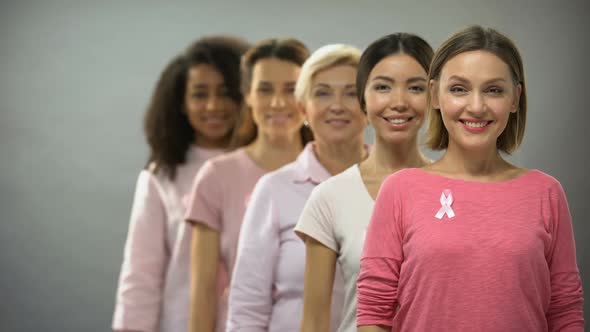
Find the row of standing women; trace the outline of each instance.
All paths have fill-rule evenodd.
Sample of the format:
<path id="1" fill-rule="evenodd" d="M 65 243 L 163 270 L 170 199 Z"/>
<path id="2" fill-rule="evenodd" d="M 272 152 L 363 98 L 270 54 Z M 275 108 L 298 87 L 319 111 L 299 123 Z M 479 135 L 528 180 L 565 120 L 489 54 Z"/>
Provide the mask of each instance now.
<path id="1" fill-rule="evenodd" d="M 357 331 L 476 331 L 583 331 L 582 290 L 576 259 L 571 219 L 563 189 L 557 180 L 539 170 L 529 170 L 508 163 L 501 154 L 514 152 L 523 140 L 527 108 L 523 62 L 514 43 L 496 30 L 473 26 L 455 33 L 434 53 L 428 43 L 414 34 L 397 33 L 377 39 L 362 53 L 352 46 L 336 44 L 319 48 L 310 56 L 306 46 L 296 39 L 267 39 L 251 47 L 244 40 L 228 37 L 209 37 L 198 40 L 164 69 L 145 116 L 145 130 L 151 154 L 137 184 L 117 295 L 113 329 L 117 331 Z M 427 118 L 426 146 L 434 150 L 444 150 L 443 157 L 433 163 L 420 152 L 418 132 Z M 373 146 L 364 145 L 363 132 L 368 123 L 374 128 Z"/>

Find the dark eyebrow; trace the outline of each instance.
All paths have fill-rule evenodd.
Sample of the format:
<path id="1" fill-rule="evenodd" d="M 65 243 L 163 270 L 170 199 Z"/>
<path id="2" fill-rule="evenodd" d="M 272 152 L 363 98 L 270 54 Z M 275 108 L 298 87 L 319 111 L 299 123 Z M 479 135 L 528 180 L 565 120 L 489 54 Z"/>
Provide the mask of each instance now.
<path id="1" fill-rule="evenodd" d="M 497 77 L 485 81 L 484 84 L 488 84 L 496 82 L 506 82 L 505 78 Z M 469 83 L 469 81 L 467 79 L 457 75 L 453 75 L 448 79 L 450 80 L 454 79 L 463 83 Z"/>
<path id="2" fill-rule="evenodd" d="M 318 83 L 316 84 L 315 84 L 314 88 L 332 88 L 331 85 L 330 85 L 326 83 Z M 354 84 L 347 84 L 343 86 L 345 87 L 343 88 L 347 88 L 356 87 L 356 85 Z"/>
<path id="3" fill-rule="evenodd" d="M 373 81 L 378 80 L 384 80 L 389 82 L 394 83 L 394 79 L 391 78 L 386 76 L 385 76 L 380 75 L 375 77 L 371 80 Z"/>
<path id="4" fill-rule="evenodd" d="M 295 86 L 296 84 L 296 82 L 286 82 L 284 85 L 288 87 Z"/>
<path id="5" fill-rule="evenodd" d="M 406 82 L 408 83 L 425 82 L 426 82 L 426 79 L 423 77 L 411 77 L 413 78 L 409 78 Z"/>
<path id="6" fill-rule="evenodd" d="M 487 84 L 488 84 L 496 82 L 505 82 L 507 81 L 503 78 L 494 78 L 489 80 L 488 80 L 484 83 Z"/>
<path id="7" fill-rule="evenodd" d="M 468 80 L 460 76 L 456 75 L 451 75 L 453 76 L 449 77 L 449 81 L 452 80 L 460 81 L 460 82 L 464 83 L 468 83 Z"/>

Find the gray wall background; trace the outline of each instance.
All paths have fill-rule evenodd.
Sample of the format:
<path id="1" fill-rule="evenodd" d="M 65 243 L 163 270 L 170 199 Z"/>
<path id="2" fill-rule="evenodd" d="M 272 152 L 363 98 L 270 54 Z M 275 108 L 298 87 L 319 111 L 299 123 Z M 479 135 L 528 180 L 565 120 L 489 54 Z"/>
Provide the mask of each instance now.
<path id="1" fill-rule="evenodd" d="M 200 2 L 112 1 L 51 1 L 0 2 L 0 331 L 108 331 L 110 324 L 117 281 L 135 181 L 148 153 L 141 129 L 141 118 L 159 72 L 171 57 L 196 37 L 213 33 L 233 33 L 255 41 L 265 37 L 291 35 L 301 39 L 314 49 L 326 43 L 342 42 L 364 47 L 380 36 L 399 30 L 419 33 L 436 47 L 450 34 L 466 24 L 477 23 L 497 28 L 516 39 L 525 60 L 529 97 L 529 117 L 524 147 L 512 159 L 523 166 L 540 169 L 551 174 L 561 181 L 568 195 L 574 222 L 578 260 L 587 294 L 590 290 L 590 226 L 587 221 L 590 214 L 590 182 L 588 178 L 588 97 L 587 86 L 589 45 L 586 31 L 590 31 L 588 4 L 583 1 L 487 1 L 447 0 L 442 4 L 436 1 L 284 1 Z M 590 305 L 585 304 L 586 320 L 590 317 Z"/>

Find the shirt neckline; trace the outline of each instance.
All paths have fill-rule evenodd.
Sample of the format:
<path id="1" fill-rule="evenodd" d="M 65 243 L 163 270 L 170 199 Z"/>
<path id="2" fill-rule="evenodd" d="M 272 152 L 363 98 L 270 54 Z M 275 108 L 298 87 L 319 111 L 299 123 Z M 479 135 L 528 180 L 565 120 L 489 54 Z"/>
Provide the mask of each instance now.
<path id="1" fill-rule="evenodd" d="M 469 180 L 453 178 L 441 175 L 427 171 L 421 168 L 409 168 L 405 169 L 420 173 L 427 176 L 444 180 L 473 185 L 499 185 L 510 184 L 521 181 L 539 172 L 539 170 L 535 169 L 529 169 L 525 172 L 513 178 L 499 181 L 485 181 Z"/>

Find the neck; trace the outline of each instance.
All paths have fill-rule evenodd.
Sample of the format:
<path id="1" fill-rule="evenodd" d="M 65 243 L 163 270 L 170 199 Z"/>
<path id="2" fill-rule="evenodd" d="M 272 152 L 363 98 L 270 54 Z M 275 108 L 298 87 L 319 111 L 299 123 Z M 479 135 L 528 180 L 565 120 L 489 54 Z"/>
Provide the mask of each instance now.
<path id="1" fill-rule="evenodd" d="M 345 170 L 351 166 L 361 161 L 367 157 L 367 151 L 365 150 L 362 136 L 360 136 L 352 142 L 348 141 L 334 143 L 332 142 L 327 142 L 319 138 L 314 143 L 314 151 L 318 160 L 331 175 L 335 175 Z"/>
<path id="2" fill-rule="evenodd" d="M 372 152 L 363 164 L 366 170 L 370 170 L 375 175 L 389 175 L 403 168 L 422 167 L 429 163 L 428 159 L 423 156 L 418 147 L 417 138 L 407 144 L 393 143 L 385 142 L 377 136 Z"/>
<path id="3" fill-rule="evenodd" d="M 511 165 L 503 159 L 495 146 L 485 150 L 475 151 L 471 151 L 463 149 L 456 144 L 450 142 L 446 152 L 437 163 L 439 169 L 446 173 L 462 174 L 471 177 L 481 177 L 492 176 L 505 170 Z"/>
<path id="4" fill-rule="evenodd" d="M 268 171 L 272 171 L 279 168 L 284 165 L 294 161 L 302 150 L 302 141 L 298 130 L 295 135 L 276 137 L 271 137 L 263 133 L 259 133 L 254 142 L 247 146 L 246 150 L 250 156 L 256 163 L 260 167 Z"/>
<path id="5" fill-rule="evenodd" d="M 199 147 L 206 149 L 223 149 L 228 147 L 231 139 L 231 135 L 227 135 L 226 137 L 216 140 L 212 140 L 208 139 L 197 134 L 194 140 L 193 144 Z"/>

